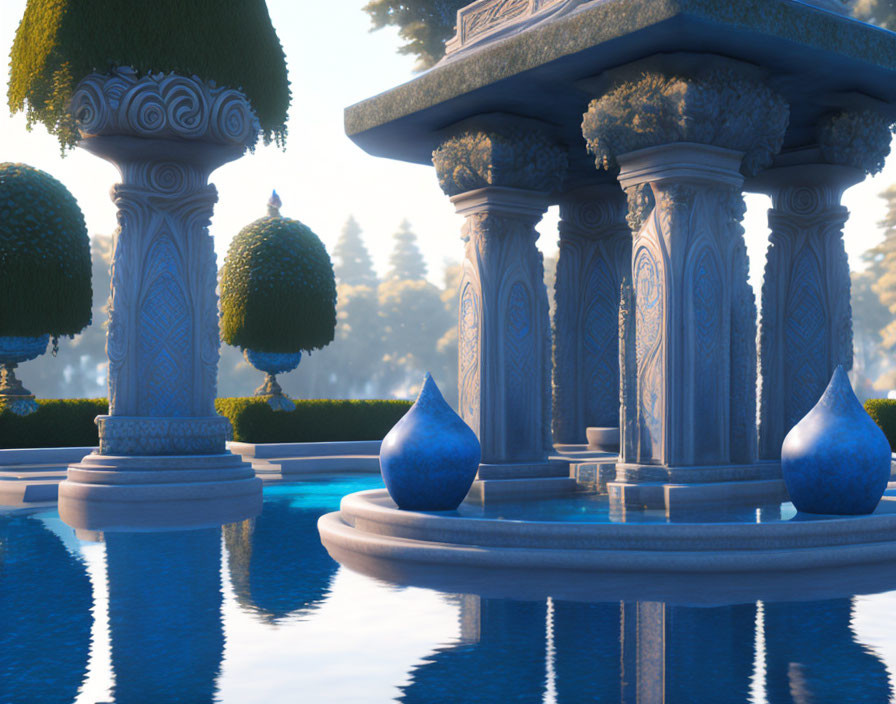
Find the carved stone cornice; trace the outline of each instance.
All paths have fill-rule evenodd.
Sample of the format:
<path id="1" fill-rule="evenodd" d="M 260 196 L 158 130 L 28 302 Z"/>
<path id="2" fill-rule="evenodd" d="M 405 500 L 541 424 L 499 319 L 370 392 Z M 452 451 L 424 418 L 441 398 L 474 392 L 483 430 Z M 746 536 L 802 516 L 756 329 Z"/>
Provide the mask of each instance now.
<path id="1" fill-rule="evenodd" d="M 450 196 L 492 186 L 543 192 L 557 191 L 560 187 L 567 169 L 567 156 L 564 150 L 538 130 L 513 127 L 499 131 L 466 130 L 448 139 L 433 152 L 433 161 L 442 190 Z"/>
<path id="2" fill-rule="evenodd" d="M 605 94 L 592 102 L 584 116 L 582 130 L 589 152 L 595 155 L 597 167 L 609 170 L 617 167 L 617 156 L 646 148 L 680 142 L 686 142 L 716 146 L 744 153 L 741 171 L 749 176 L 769 166 L 773 156 L 780 150 L 789 119 L 789 109 L 784 99 L 760 81 L 730 68 L 711 68 L 698 76 L 681 73 L 664 73 L 657 70 L 640 70 L 619 74 L 612 88 Z"/>
<path id="3" fill-rule="evenodd" d="M 882 170 L 886 158 L 890 151 L 891 136 L 893 128 L 889 120 L 878 113 L 868 110 L 859 112 L 846 112 L 832 113 L 822 117 L 817 126 L 817 137 L 822 156 L 828 163 L 856 168 L 867 174 L 875 174 Z"/>
<path id="4" fill-rule="evenodd" d="M 237 90 L 219 87 L 196 78 L 172 74 L 158 74 L 139 76 L 131 67 L 119 67 L 107 74 L 92 73 L 80 82 L 72 97 L 70 108 L 82 137 L 97 136 L 127 136 L 160 139 L 187 139 L 232 146 L 246 147 L 255 143 L 260 129 L 258 120 L 247 98 Z"/>

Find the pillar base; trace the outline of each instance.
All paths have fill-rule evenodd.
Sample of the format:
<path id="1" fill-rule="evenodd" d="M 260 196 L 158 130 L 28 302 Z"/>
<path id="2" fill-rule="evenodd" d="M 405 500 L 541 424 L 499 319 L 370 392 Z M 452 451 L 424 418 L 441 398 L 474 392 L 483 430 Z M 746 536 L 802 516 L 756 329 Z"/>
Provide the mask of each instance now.
<path id="1" fill-rule="evenodd" d="M 236 455 L 228 452 L 214 455 L 145 456 L 117 456 L 90 454 L 79 463 L 69 466 L 66 480 L 59 485 L 59 514 L 68 525 L 84 530 L 182 529 L 240 521 L 258 514 L 262 503 L 262 481 L 255 476 L 251 466 Z"/>
<path id="2" fill-rule="evenodd" d="M 729 465 L 697 467 L 670 467 L 617 463 L 615 481 L 607 482 L 607 490 L 612 508 L 623 510 L 627 508 L 666 510 L 669 514 L 680 508 L 711 507 L 720 505 L 745 504 L 757 505 L 779 503 L 788 499 L 778 462 L 763 462 L 749 465 Z"/>
<path id="3" fill-rule="evenodd" d="M 480 464 L 477 477 L 465 499 L 467 502 L 483 504 L 499 501 L 529 499 L 570 494 L 576 490 L 576 480 L 570 476 L 569 462 L 564 460 L 545 461 L 526 463 Z"/>

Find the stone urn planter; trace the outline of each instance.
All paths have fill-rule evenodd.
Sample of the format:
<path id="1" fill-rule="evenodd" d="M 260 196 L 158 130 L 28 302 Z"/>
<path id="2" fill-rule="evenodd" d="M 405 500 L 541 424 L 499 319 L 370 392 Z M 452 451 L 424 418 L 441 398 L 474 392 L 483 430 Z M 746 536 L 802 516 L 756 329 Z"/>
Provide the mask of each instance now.
<path id="1" fill-rule="evenodd" d="M 46 352 L 49 341 L 49 334 L 31 337 L 6 337 L 0 336 L 0 410 L 8 409 L 16 415 L 25 416 L 37 411 L 38 407 L 33 394 L 17 379 L 14 370 L 18 364 L 35 359 Z"/>
<path id="2" fill-rule="evenodd" d="M 240 157 L 257 138 L 260 124 L 244 94 L 191 77 L 173 74 L 139 75 L 130 68 L 119 68 L 108 74 L 92 74 L 80 82 L 69 105 L 81 136 L 80 147 L 116 165 L 123 179 L 112 191 L 120 225 L 112 266 L 112 286 L 107 343 L 109 362 L 109 415 L 98 417 L 99 450 L 68 470 L 68 478 L 60 487 L 60 512 L 67 521 L 93 499 L 107 507 L 118 500 L 123 506 L 137 499 L 177 500 L 210 499 L 261 504 L 261 484 L 247 464 L 224 448 L 229 423 L 214 410 L 219 349 L 216 259 L 208 226 L 218 194 L 208 180 L 213 169 Z"/>
<path id="3" fill-rule="evenodd" d="M 276 411 L 291 411 L 295 409 L 295 403 L 285 395 L 276 379 L 277 374 L 292 371 L 298 367 L 302 356 L 301 352 L 293 353 L 268 353 L 244 349 L 244 358 L 255 368 L 265 373 L 265 379 L 262 385 L 255 390 L 255 396 L 265 397 L 269 405 Z"/>

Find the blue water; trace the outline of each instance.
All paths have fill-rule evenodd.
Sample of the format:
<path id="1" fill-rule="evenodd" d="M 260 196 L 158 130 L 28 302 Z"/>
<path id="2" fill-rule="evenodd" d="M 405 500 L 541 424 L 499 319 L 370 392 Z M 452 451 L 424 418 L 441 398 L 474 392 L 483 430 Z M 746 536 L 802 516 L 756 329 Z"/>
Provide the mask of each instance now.
<path id="1" fill-rule="evenodd" d="M 378 477 L 346 477 L 267 487 L 263 513 L 256 519 L 219 528 L 163 533 L 76 534 L 53 513 L 0 514 L 0 704 L 111 702 L 118 704 L 298 702 L 531 703 L 629 702 L 884 703 L 892 700 L 896 656 L 896 593 L 789 603 L 757 602 L 699 609 L 660 602 L 579 603 L 548 599 L 526 602 L 395 586 L 350 572 L 332 561 L 320 544 L 316 529 L 318 515 L 336 509 L 343 494 L 379 486 Z"/>

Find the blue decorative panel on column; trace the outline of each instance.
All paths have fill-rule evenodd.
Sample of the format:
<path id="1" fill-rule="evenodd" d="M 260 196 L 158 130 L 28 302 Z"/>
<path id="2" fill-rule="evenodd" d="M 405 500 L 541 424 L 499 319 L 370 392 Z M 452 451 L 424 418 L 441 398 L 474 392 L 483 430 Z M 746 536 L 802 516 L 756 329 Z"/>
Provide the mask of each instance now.
<path id="1" fill-rule="evenodd" d="M 826 378 L 826 320 L 820 268 L 814 253 L 807 243 L 797 255 L 793 265 L 784 326 L 784 348 L 788 369 L 785 420 L 789 429 L 812 408 L 824 390 Z"/>
<path id="2" fill-rule="evenodd" d="M 140 407 L 140 415 L 162 417 L 182 417 L 191 415 L 192 369 L 185 366 L 191 361 L 192 339 L 191 329 L 192 317 L 180 282 L 184 279 L 179 273 L 179 254 L 169 235 L 162 235 L 156 240 L 147 257 L 146 291 L 143 295 L 139 310 L 139 327 L 141 334 L 138 344 L 140 367 L 144 376 Z"/>

